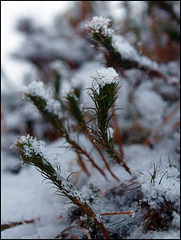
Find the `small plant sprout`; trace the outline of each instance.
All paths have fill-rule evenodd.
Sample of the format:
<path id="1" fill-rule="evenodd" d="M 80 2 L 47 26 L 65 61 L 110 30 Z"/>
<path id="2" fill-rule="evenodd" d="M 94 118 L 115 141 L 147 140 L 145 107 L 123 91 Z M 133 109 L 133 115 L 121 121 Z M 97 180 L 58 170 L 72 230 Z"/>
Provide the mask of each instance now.
<path id="1" fill-rule="evenodd" d="M 93 87 L 91 88 L 91 92 L 90 96 L 92 99 L 95 105 L 94 111 L 95 117 L 95 121 L 94 122 L 97 127 L 98 132 L 97 137 L 99 136 L 100 138 L 99 142 L 103 141 L 104 142 L 109 142 L 110 138 L 108 140 L 109 129 L 110 125 L 110 121 L 114 113 L 110 114 L 110 112 L 111 108 L 115 102 L 118 96 L 118 92 L 119 88 L 117 81 L 117 79 L 119 76 L 113 68 L 104 68 L 96 72 L 98 73 L 95 75 L 97 76 L 93 76 L 93 78 L 96 82 L 98 84 L 98 88 L 95 84 L 95 82 L 93 82 Z"/>
<path id="2" fill-rule="evenodd" d="M 159 165 L 156 166 L 156 168 L 154 163 L 154 170 L 152 175 L 147 169 L 148 172 L 151 176 L 151 184 L 153 182 L 155 186 L 155 181 L 157 172 L 159 168 Z M 167 172 L 168 171 L 164 172 L 159 181 L 159 184 L 161 184 L 161 182 L 164 176 Z"/>
<path id="3" fill-rule="evenodd" d="M 118 81 L 119 74 L 112 68 L 102 68 L 96 72 L 96 75 L 91 77 L 94 79 L 91 90 L 89 94 L 95 105 L 92 109 L 94 114 L 93 123 L 90 129 L 92 136 L 96 141 L 96 142 L 102 149 L 106 150 L 110 157 L 118 163 L 123 165 L 124 168 L 131 174 L 130 170 L 124 161 L 119 154 L 115 149 L 113 143 L 113 129 L 110 122 L 114 114 L 111 110 L 115 102 L 118 97 L 118 92 L 120 88 Z"/>
<path id="4" fill-rule="evenodd" d="M 49 180 L 57 187 L 57 192 L 71 200 L 69 201 L 79 207 L 82 212 L 89 218 L 92 219 L 101 231 L 106 239 L 110 239 L 108 232 L 104 226 L 103 222 L 100 219 L 99 214 L 95 213 L 91 207 L 86 199 L 80 191 L 77 186 L 73 185 L 69 180 L 69 177 L 64 175 L 57 160 L 54 155 L 53 157 L 47 152 L 45 142 L 36 138 L 31 137 L 30 135 L 26 135 L 21 137 L 16 143 L 15 145 L 18 149 L 21 158 L 23 162 L 32 165 L 36 167 L 40 172 L 44 178 Z"/>
<path id="5" fill-rule="evenodd" d="M 148 172 L 151 176 L 151 184 L 153 182 L 155 184 L 156 175 L 158 168 L 158 164 L 155 168 L 155 163 L 154 166 L 154 170 L 152 175 L 147 169 Z"/>
<path id="6" fill-rule="evenodd" d="M 89 128 L 87 124 L 84 119 L 84 115 L 82 110 L 80 107 L 80 100 L 79 100 L 74 92 L 71 92 L 67 94 L 67 98 L 66 96 L 69 112 L 74 119 L 75 119 L 78 125 L 89 140 L 95 148 L 100 155 L 106 166 L 106 167 L 112 176 L 118 181 L 120 181 L 119 180 L 112 171 L 106 159 L 98 145 L 95 141 L 94 137 L 90 134 Z M 113 137 L 113 133 L 114 131 L 113 129 L 109 127 L 107 130 L 108 137 L 111 138 Z"/>

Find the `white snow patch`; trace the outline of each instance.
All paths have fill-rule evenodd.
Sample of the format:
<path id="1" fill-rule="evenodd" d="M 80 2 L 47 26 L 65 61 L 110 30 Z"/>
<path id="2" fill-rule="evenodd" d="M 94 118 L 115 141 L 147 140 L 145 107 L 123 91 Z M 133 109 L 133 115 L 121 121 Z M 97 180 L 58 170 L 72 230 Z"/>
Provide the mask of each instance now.
<path id="1" fill-rule="evenodd" d="M 140 113 L 145 119 L 151 123 L 154 123 L 154 127 L 161 123 L 161 122 L 163 118 L 163 114 L 165 110 L 166 106 L 166 104 L 160 96 L 155 91 L 149 90 L 137 89 L 135 93 L 135 104 L 137 108 Z"/>
<path id="2" fill-rule="evenodd" d="M 148 172 L 141 175 L 137 178 L 142 186 L 142 190 L 144 195 L 144 197 L 143 201 L 145 201 L 154 209 L 159 209 L 161 203 L 165 204 L 164 203 L 164 201 L 170 202 L 177 207 L 179 207 L 180 195 L 180 178 L 178 178 L 179 174 L 179 170 L 177 168 L 173 167 L 165 166 L 161 165 L 155 165 L 156 174 L 154 180 Z M 154 172 L 154 168 L 151 173 L 153 176 Z"/>
<path id="3" fill-rule="evenodd" d="M 107 84 L 116 83 L 119 76 L 117 72 L 116 72 L 114 68 L 110 67 L 108 68 L 103 68 L 99 70 L 96 71 L 97 74 L 91 77 L 96 80 L 99 85 L 99 86 L 103 87 Z"/>
<path id="4" fill-rule="evenodd" d="M 43 82 L 40 82 L 34 81 L 27 86 L 28 87 L 23 87 L 22 90 L 23 92 L 28 94 L 32 96 L 36 96 L 42 98 L 44 101 L 45 99 L 46 104 L 45 108 L 48 112 L 52 113 L 60 118 L 62 117 L 61 106 L 60 102 L 56 100 L 54 100 L 50 91 L 52 89 L 45 89 Z"/>

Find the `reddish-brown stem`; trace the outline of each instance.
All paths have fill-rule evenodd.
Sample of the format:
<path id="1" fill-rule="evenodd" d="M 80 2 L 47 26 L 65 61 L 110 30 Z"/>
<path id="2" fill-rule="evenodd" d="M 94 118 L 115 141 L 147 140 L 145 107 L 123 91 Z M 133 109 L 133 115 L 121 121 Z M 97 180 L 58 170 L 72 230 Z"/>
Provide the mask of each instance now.
<path id="1" fill-rule="evenodd" d="M 96 164 L 88 152 L 80 147 L 75 141 L 71 140 L 68 134 L 66 136 L 67 143 L 68 141 L 74 148 L 75 150 L 76 148 L 76 152 L 80 152 L 78 153 L 85 155 L 90 161 L 95 168 L 107 179 L 106 175 L 105 174 L 101 168 Z"/>
<path id="2" fill-rule="evenodd" d="M 11 222 L 6 224 L 2 224 L 1 227 L 1 231 L 2 231 L 6 229 L 11 228 L 16 226 L 21 225 L 24 223 L 31 224 L 29 223 L 33 223 L 38 220 L 39 221 L 40 220 L 38 217 L 37 219 L 25 220 L 17 222 Z"/>
<path id="3" fill-rule="evenodd" d="M 97 144 L 96 144 L 88 131 L 85 131 L 86 135 L 88 136 L 90 141 L 99 153 L 103 160 L 106 166 L 106 167 L 112 176 L 118 181 L 119 181 L 118 177 L 115 176 L 115 175 L 110 168 L 110 167 L 105 157 L 100 149 Z"/>
<path id="4" fill-rule="evenodd" d="M 180 101 L 174 108 L 163 121 L 162 124 L 162 126 L 166 124 L 170 119 L 173 115 L 174 114 L 175 114 L 180 107 Z"/>
<path id="5" fill-rule="evenodd" d="M 131 215 L 135 213 L 134 211 L 121 211 L 123 212 L 117 211 L 119 212 L 111 212 L 99 214 L 102 216 L 111 215 Z"/>
<path id="6" fill-rule="evenodd" d="M 87 169 L 87 168 L 83 160 L 81 155 L 78 153 L 77 152 L 78 158 L 78 159 L 80 162 L 80 164 L 82 168 L 90 178 L 91 175 Z"/>
<path id="7" fill-rule="evenodd" d="M 124 158 L 124 155 L 122 145 L 123 145 L 122 142 L 122 138 L 119 130 L 117 118 L 115 114 L 113 116 L 114 126 L 115 134 L 115 138 L 118 144 L 120 154 L 122 159 Z"/>

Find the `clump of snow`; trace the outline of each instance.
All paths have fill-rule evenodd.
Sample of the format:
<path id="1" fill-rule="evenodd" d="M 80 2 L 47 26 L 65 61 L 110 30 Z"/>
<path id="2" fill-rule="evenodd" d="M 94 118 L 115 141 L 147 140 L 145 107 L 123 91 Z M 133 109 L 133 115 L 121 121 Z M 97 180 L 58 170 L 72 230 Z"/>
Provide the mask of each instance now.
<path id="1" fill-rule="evenodd" d="M 114 68 L 110 67 L 108 68 L 103 68 L 99 70 L 96 71 L 97 74 L 94 76 L 92 76 L 97 82 L 99 85 L 99 86 L 103 87 L 107 84 L 116 83 L 118 79 L 119 75 L 118 74 L 115 70 Z"/>
<path id="2" fill-rule="evenodd" d="M 49 163 L 56 169 L 59 164 L 57 160 L 57 158 L 56 154 L 50 154 L 47 150 L 45 142 L 42 140 L 40 140 L 31 136 L 28 134 L 25 136 L 21 136 L 19 140 L 17 141 L 22 144 L 23 144 L 23 150 L 26 156 L 30 158 L 31 158 L 35 155 L 38 155 L 42 157 L 42 161 L 46 164 Z"/>
<path id="3" fill-rule="evenodd" d="M 47 94 L 46 90 L 45 92 L 44 83 L 41 81 L 33 81 L 33 82 L 28 85 L 29 86 L 24 86 L 22 89 L 22 91 L 33 96 L 39 96 L 45 98 L 43 97 L 47 98 L 50 97 Z"/>
<path id="4" fill-rule="evenodd" d="M 62 117 L 61 106 L 60 102 L 56 100 L 54 100 L 48 88 L 46 91 L 44 84 L 42 83 L 44 82 L 40 82 L 34 81 L 27 86 L 28 87 L 23 87 L 22 90 L 23 92 L 32 96 L 34 96 L 42 98 L 46 103 L 45 109 L 49 112 L 52 113 L 60 118 Z"/>
<path id="5" fill-rule="evenodd" d="M 60 102 L 51 98 L 45 100 L 48 100 L 46 101 L 46 105 L 45 109 L 52 113 L 60 118 L 62 117 L 61 106 Z"/>
<path id="6" fill-rule="evenodd" d="M 154 123 L 154 126 L 158 126 L 158 124 L 160 124 L 163 118 L 163 115 L 166 107 L 166 103 L 163 100 L 160 95 L 159 95 L 154 91 L 151 90 L 138 88 L 135 93 L 135 105 L 137 108 L 139 112 L 145 119 L 151 123 Z"/>
<path id="7" fill-rule="evenodd" d="M 99 16 L 94 16 L 90 22 L 87 22 L 87 20 L 84 26 L 88 29 L 88 30 L 91 34 L 98 33 L 102 33 L 100 34 L 106 37 L 111 37 L 114 32 L 111 28 L 110 30 L 111 19 L 102 17 L 103 16 L 97 17 Z"/>
<path id="8" fill-rule="evenodd" d="M 115 49 L 120 53 L 122 58 L 125 59 L 127 59 L 135 61 L 139 61 L 140 59 L 140 58 L 136 50 L 123 36 L 119 35 L 113 35 L 112 40 L 112 44 Z"/>
<path id="9" fill-rule="evenodd" d="M 151 208 L 155 209 L 159 209 L 161 203 L 165 204 L 164 203 L 164 201 L 170 202 L 177 208 L 179 207 L 180 195 L 180 185 L 179 170 L 175 167 L 164 167 L 161 165 L 156 165 L 150 175 L 149 172 L 145 173 L 138 177 L 139 182 L 142 186 L 142 191 L 144 195 L 143 201 L 145 201 L 149 204 Z"/>
<path id="10" fill-rule="evenodd" d="M 157 63 L 154 61 L 153 61 L 147 57 L 145 56 L 140 56 L 140 65 L 144 67 L 147 67 L 154 70 L 158 70 L 159 66 L 158 63 Z"/>
<path id="11" fill-rule="evenodd" d="M 34 152 L 35 154 L 36 155 L 40 155 L 42 157 L 46 157 L 47 154 L 46 153 L 45 142 L 41 140 L 36 140 L 38 139 L 34 138 L 28 134 L 29 135 L 23 136 L 19 139 L 20 144 L 21 143 L 23 143 L 24 146 L 23 147 L 24 152 L 27 157 L 32 157 L 33 155 Z"/>

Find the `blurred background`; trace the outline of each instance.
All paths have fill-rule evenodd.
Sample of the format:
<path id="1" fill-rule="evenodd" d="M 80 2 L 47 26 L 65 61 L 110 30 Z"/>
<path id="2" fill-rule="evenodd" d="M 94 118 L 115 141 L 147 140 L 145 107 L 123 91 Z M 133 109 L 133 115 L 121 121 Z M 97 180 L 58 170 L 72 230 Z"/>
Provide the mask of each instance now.
<path id="1" fill-rule="evenodd" d="M 34 19 L 37 23 L 48 26 L 53 20 L 56 15 L 61 14 L 66 11 L 71 4 L 74 4 L 70 1 L 48 1 L 44 2 L 40 1 L 1 1 L 1 72 L 2 78 L 1 83 L 2 91 L 6 91 L 8 87 L 8 80 L 14 83 L 15 86 L 20 87 L 22 84 L 23 76 L 26 71 L 30 71 L 31 67 L 28 63 L 24 62 L 20 62 L 16 59 L 13 59 L 11 55 L 18 47 L 20 47 L 23 40 L 22 34 L 16 30 L 16 26 L 18 21 L 22 18 L 26 18 L 28 17 Z"/>

